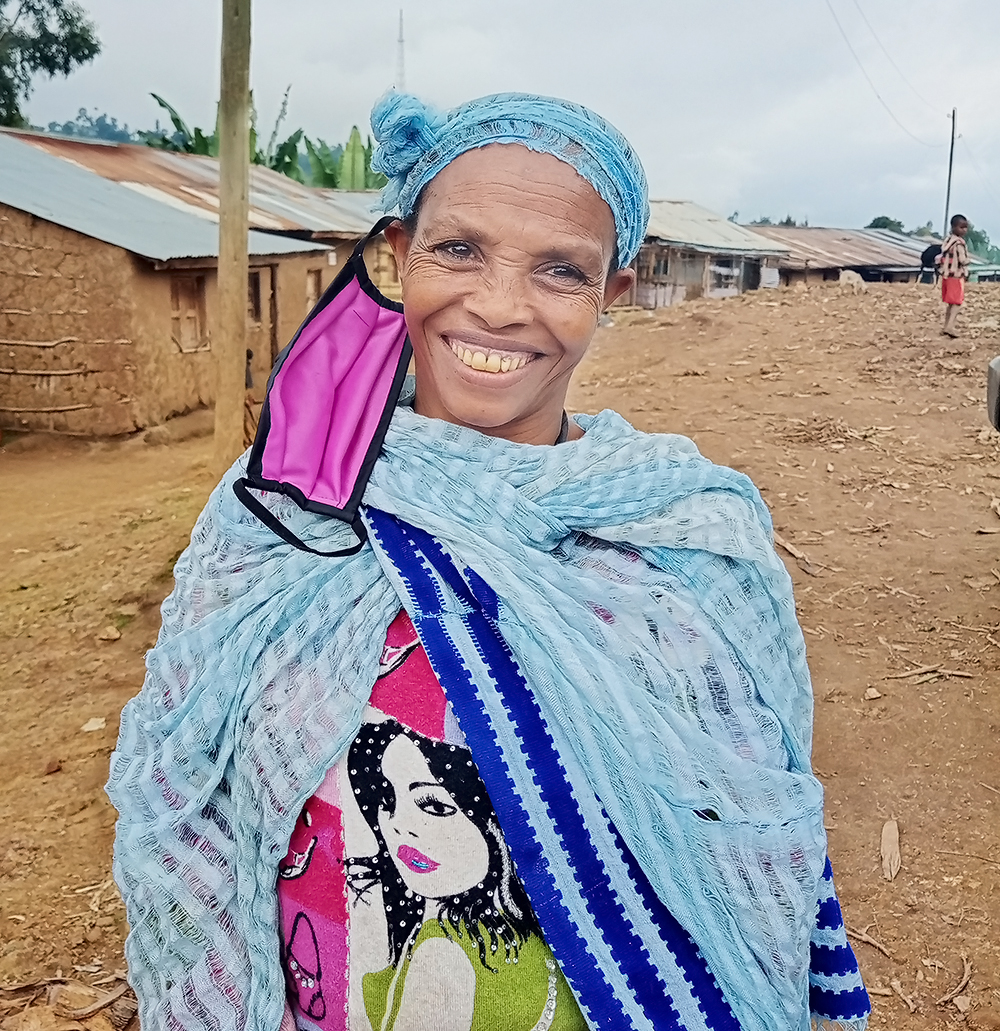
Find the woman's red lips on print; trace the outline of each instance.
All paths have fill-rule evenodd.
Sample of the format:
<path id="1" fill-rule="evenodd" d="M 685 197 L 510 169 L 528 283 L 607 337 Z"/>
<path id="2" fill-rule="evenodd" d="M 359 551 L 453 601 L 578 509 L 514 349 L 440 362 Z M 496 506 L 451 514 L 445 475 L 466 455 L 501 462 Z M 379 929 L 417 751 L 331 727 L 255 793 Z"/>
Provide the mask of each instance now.
<path id="1" fill-rule="evenodd" d="M 439 864 L 411 846 L 403 844 L 397 849 L 397 858 L 411 870 L 417 873 L 428 873 L 438 869 Z"/>

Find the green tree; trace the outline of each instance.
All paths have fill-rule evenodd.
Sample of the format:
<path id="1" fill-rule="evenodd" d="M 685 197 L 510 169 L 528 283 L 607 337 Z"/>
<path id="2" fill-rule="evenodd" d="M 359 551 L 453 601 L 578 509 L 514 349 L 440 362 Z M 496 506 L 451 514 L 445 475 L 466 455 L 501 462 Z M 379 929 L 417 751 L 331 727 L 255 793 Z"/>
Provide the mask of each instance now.
<path id="1" fill-rule="evenodd" d="M 766 215 L 762 215 L 757 219 L 748 223 L 749 226 L 767 226 L 790 227 L 798 227 L 796 226 L 808 227 L 808 220 L 804 219 L 802 223 L 798 223 L 789 213 L 785 218 L 776 222 Z"/>
<path id="2" fill-rule="evenodd" d="M 106 113 L 92 115 L 84 108 L 80 108 L 75 119 L 61 123 L 49 122 L 46 129 L 50 133 L 89 139 L 97 139 L 116 142 L 137 142 L 137 134 L 132 132 L 126 124 L 120 125 L 115 117 L 109 117 Z"/>
<path id="3" fill-rule="evenodd" d="M 885 215 L 881 215 L 874 218 L 865 228 L 882 229 L 889 230 L 901 234 L 905 232 L 904 227 L 902 222 L 891 218 Z"/>
<path id="4" fill-rule="evenodd" d="M 91 61 L 100 53 L 101 47 L 94 24 L 88 19 L 83 8 L 71 0 L 0 0 L 0 125 L 25 128 L 28 124 L 21 108 L 30 96 L 33 77 L 38 73 L 67 76 L 77 67 Z"/>
<path id="5" fill-rule="evenodd" d="M 981 229 L 976 229 L 971 222 L 966 237 L 966 242 L 971 253 L 989 262 L 1000 263 L 1000 247 L 993 245 L 986 231 Z"/>

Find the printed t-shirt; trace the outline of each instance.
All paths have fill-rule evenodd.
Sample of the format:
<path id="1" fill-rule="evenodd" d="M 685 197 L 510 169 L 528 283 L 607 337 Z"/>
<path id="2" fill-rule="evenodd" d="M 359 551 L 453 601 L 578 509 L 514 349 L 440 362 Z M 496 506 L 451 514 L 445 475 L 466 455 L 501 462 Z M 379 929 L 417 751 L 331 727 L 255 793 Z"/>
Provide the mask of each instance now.
<path id="1" fill-rule="evenodd" d="M 587 1025 L 545 941 L 513 865 L 497 819 L 466 742 L 408 616 L 402 611 L 389 629 L 378 675 L 359 734 L 344 757 L 331 768 L 298 818 L 278 880 L 281 945 L 291 1015 L 300 1031 L 433 1031 L 460 1026 L 472 1031 L 586 1031 Z"/>
<path id="2" fill-rule="evenodd" d="M 943 243 L 940 257 L 939 272 L 943 279 L 952 278 L 967 279 L 970 261 L 966 242 L 964 238 L 956 234 L 950 234 Z"/>

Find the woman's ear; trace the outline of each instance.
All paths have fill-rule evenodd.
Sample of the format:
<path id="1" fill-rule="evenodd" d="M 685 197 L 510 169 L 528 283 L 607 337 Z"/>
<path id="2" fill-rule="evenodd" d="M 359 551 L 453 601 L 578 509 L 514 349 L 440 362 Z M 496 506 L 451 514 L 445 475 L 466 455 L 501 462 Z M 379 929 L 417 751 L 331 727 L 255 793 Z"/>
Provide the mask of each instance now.
<path id="1" fill-rule="evenodd" d="M 636 280 L 636 271 L 630 267 L 626 267 L 609 275 L 606 283 L 604 295 L 604 310 L 608 309 L 622 296 L 631 290 Z"/>
<path id="2" fill-rule="evenodd" d="M 384 231 L 384 235 L 393 253 L 397 268 L 401 273 L 404 268 L 412 239 L 411 235 L 402 221 L 396 220 L 388 225 Z"/>

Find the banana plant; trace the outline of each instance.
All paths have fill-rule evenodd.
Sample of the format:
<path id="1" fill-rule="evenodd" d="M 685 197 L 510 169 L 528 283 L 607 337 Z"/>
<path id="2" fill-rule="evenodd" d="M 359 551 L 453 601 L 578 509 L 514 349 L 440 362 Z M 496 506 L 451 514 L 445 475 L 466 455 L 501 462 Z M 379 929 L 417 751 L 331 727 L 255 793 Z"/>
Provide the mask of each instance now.
<path id="1" fill-rule="evenodd" d="M 362 144 L 361 137 L 358 127 L 354 125 L 340 160 L 338 187 L 342 190 L 367 190 L 379 188 L 387 183 L 385 177 L 371 171 L 371 160 L 373 149 L 372 139 L 368 138 L 367 144 Z"/>
<path id="2" fill-rule="evenodd" d="M 281 125 L 287 113 L 290 85 L 285 93 L 279 114 L 267 146 L 263 151 L 258 148 L 257 116 L 255 107 L 251 102 L 250 163 L 267 167 L 305 185 L 316 187 L 350 190 L 368 190 L 380 188 L 387 182 L 384 176 L 371 172 L 372 138 L 363 144 L 358 126 L 353 126 L 347 145 L 330 146 L 320 138 L 314 143 L 299 128 L 279 144 L 278 138 Z M 146 145 L 168 151 L 217 157 L 219 150 L 218 117 L 213 133 L 209 135 L 199 128 L 190 129 L 175 108 L 157 94 L 151 94 L 156 102 L 168 115 L 174 130 L 172 136 L 159 129 L 138 133 Z M 300 143 L 305 149 L 304 156 L 300 151 Z"/>
<path id="3" fill-rule="evenodd" d="M 162 130 L 158 128 L 152 131 L 140 131 L 139 136 L 146 145 L 159 149 L 175 152 L 196 154 L 217 157 L 219 149 L 218 116 L 213 133 L 208 137 L 200 128 L 190 129 L 176 110 L 161 97 L 154 93 L 150 94 L 160 107 L 166 111 L 175 130 L 170 137 Z"/>
<path id="4" fill-rule="evenodd" d="M 315 144 L 307 137 L 303 137 L 308 165 L 305 180 L 306 184 L 311 186 L 334 189 L 340 185 L 339 169 L 344 149 L 340 144 L 332 148 L 324 141 L 319 138 Z"/>

